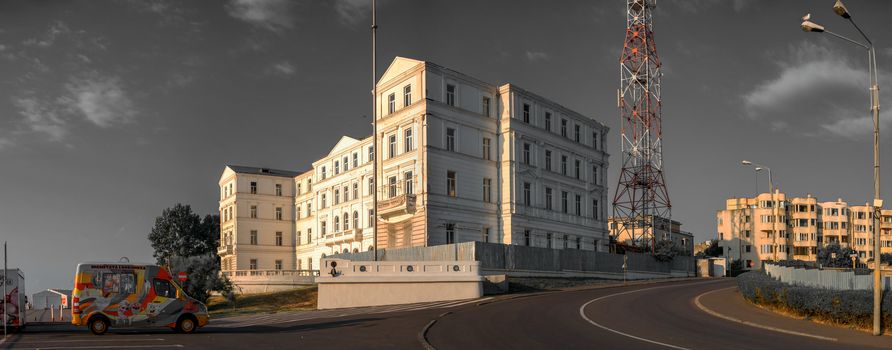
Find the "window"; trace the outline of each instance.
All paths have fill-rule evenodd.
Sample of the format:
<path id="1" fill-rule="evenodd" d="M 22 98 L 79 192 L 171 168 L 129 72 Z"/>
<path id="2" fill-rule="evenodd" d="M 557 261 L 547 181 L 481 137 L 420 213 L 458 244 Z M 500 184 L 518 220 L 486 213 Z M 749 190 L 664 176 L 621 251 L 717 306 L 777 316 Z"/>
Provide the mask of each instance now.
<path id="1" fill-rule="evenodd" d="M 170 282 L 166 280 L 158 279 L 153 279 L 153 286 L 155 294 L 160 297 L 169 298 L 176 298 L 176 290 Z M 256 269 L 256 258 L 251 260 L 254 264 L 252 270 Z M 105 274 L 104 277 L 109 275 L 111 274 Z M 123 292 L 120 294 L 124 294 Z"/>
<path id="2" fill-rule="evenodd" d="M 455 151 L 455 129 L 453 128 L 447 128 L 446 131 L 446 150 L 449 151 Z"/>
<path id="3" fill-rule="evenodd" d="M 581 215 L 582 212 L 581 207 L 581 195 L 577 195 L 579 194 L 575 195 L 575 213 L 577 216 Z"/>
<path id="4" fill-rule="evenodd" d="M 581 134 L 581 126 L 577 124 L 578 125 L 574 125 L 574 139 L 576 142 L 580 142 Z"/>
<path id="5" fill-rule="evenodd" d="M 581 237 L 577 237 L 576 240 L 576 248 L 577 250 L 581 249 L 582 244 Z"/>
<path id="6" fill-rule="evenodd" d="M 376 217 L 375 219 L 374 209 L 368 209 L 367 216 L 368 214 L 368 218 L 367 227 L 371 227 L 375 221 Z"/>
<path id="7" fill-rule="evenodd" d="M 531 184 L 527 182 L 526 181 L 523 185 L 523 198 L 524 202 L 523 203 L 528 206 L 532 205 L 531 204 Z"/>
<path id="8" fill-rule="evenodd" d="M 322 236 L 326 235 L 327 231 L 327 222 L 325 221 L 321 221 L 320 224 L 320 233 Z"/>
<path id="9" fill-rule="evenodd" d="M 408 195 L 410 195 L 414 193 L 413 182 L 413 173 L 410 171 L 404 173 L 404 193 Z"/>
<path id="10" fill-rule="evenodd" d="M 313 263 L 313 259 L 310 257 L 308 257 L 307 260 L 308 264 L 306 265 L 308 265 L 308 269 L 312 270 Z"/>
<path id="11" fill-rule="evenodd" d="M 561 131 L 561 136 L 566 137 L 567 137 L 567 120 L 565 119 L 561 119 L 561 126 L 560 133 Z"/>
<path id="12" fill-rule="evenodd" d="M 545 153 L 545 170 L 550 171 L 552 170 L 552 151 L 548 150 L 546 150 Z"/>
<path id="13" fill-rule="evenodd" d="M 295 237 L 296 238 L 296 242 L 295 242 L 298 246 L 302 244 L 302 233 L 299 231 L 298 231 Z"/>
<path id="14" fill-rule="evenodd" d="M 308 217 L 312 215 L 312 204 L 311 202 L 307 202 L 306 209 L 306 216 Z"/>
<path id="15" fill-rule="evenodd" d="M 276 184 L 275 186 L 275 190 L 276 196 L 282 196 L 282 185 L 280 184 Z"/>
<path id="16" fill-rule="evenodd" d="M 281 232 L 276 232 L 275 235 L 275 242 L 276 246 L 282 246 L 283 244 L 283 233 Z"/>
<path id="17" fill-rule="evenodd" d="M 545 130 L 547 131 L 551 131 L 552 129 L 552 114 L 549 112 L 545 112 Z"/>
<path id="18" fill-rule="evenodd" d="M 404 106 L 408 106 L 411 105 L 412 98 L 411 95 L 411 85 L 406 85 L 403 90 L 404 98 Z"/>
<path id="19" fill-rule="evenodd" d="M 446 103 L 451 106 L 455 106 L 455 86 L 451 84 L 447 84 L 446 89 Z"/>
<path id="20" fill-rule="evenodd" d="M 529 165 L 530 163 L 530 153 L 531 145 L 528 143 L 524 143 L 523 146 L 523 163 Z"/>
<path id="21" fill-rule="evenodd" d="M 326 179 L 327 175 L 326 171 L 326 167 L 324 166 L 322 166 L 321 169 L 321 179 Z"/>
<path id="22" fill-rule="evenodd" d="M 569 242 L 569 236 L 567 235 L 563 235 L 563 248 L 566 249 L 568 248 Z"/>
<path id="23" fill-rule="evenodd" d="M 354 182 L 353 185 L 353 198 L 354 200 L 359 198 L 359 195 L 358 182 Z"/>
<path id="24" fill-rule="evenodd" d="M 250 233 L 250 245 L 257 245 L 258 243 L 258 231 L 256 230 L 251 230 Z"/>
<path id="25" fill-rule="evenodd" d="M 136 279 L 134 273 L 102 273 L 102 291 L 106 294 L 116 293 L 121 294 L 133 294 L 136 290 Z"/>
<path id="26" fill-rule="evenodd" d="M 396 94 L 392 93 L 388 95 L 388 113 L 394 113 L 395 109 L 395 95 Z"/>
<path id="27" fill-rule="evenodd" d="M 581 170 L 580 172 L 581 161 L 579 160 L 575 160 L 575 176 L 577 179 L 581 179 Z"/>
<path id="28" fill-rule="evenodd" d="M 485 96 L 483 97 L 482 98 L 482 110 L 484 115 L 488 117 L 492 116 L 491 115 L 490 108 L 490 98 Z"/>
<path id="29" fill-rule="evenodd" d="M 531 234 L 530 230 L 524 230 L 523 236 L 524 240 L 524 245 L 529 246 L 531 246 Z"/>
<path id="30" fill-rule="evenodd" d="M 568 192 L 562 190 L 561 195 L 561 210 L 564 214 L 568 212 Z"/>
<path id="31" fill-rule="evenodd" d="M 298 183 L 296 185 L 296 194 L 299 195 L 300 195 L 302 190 L 301 185 L 302 184 Z"/>
<path id="32" fill-rule="evenodd" d="M 455 243 L 455 224 L 453 223 L 448 223 L 445 225 L 446 231 L 446 244 L 450 244 Z"/>
<path id="33" fill-rule="evenodd" d="M 395 197 L 397 194 L 397 178 L 396 176 L 392 176 L 388 178 L 388 197 L 391 198 Z"/>
<path id="34" fill-rule="evenodd" d="M 312 242 L 312 229 L 308 229 L 307 232 L 307 244 L 311 244 Z"/>
<path id="35" fill-rule="evenodd" d="M 282 270 L 283 268 L 282 264 L 282 260 L 275 260 L 275 269 L 278 270 Z"/>
<path id="36" fill-rule="evenodd" d="M 492 180 L 489 178 L 484 178 L 483 181 L 483 201 L 487 203 L 491 202 L 492 199 L 491 194 Z"/>
<path id="37" fill-rule="evenodd" d="M 368 193 L 369 195 L 373 195 L 375 193 L 374 186 L 374 179 L 373 177 L 369 177 L 368 180 Z"/>
<path id="38" fill-rule="evenodd" d="M 483 138 L 482 141 L 482 149 L 483 159 L 487 160 L 491 160 L 491 139 L 489 138 Z"/>
<path id="39" fill-rule="evenodd" d="M 456 197 L 456 173 L 453 171 L 447 171 L 447 183 L 446 190 L 447 196 L 452 197 Z"/>
<path id="40" fill-rule="evenodd" d="M 339 164 L 340 164 L 338 160 L 335 160 L 334 163 L 334 174 L 339 174 L 340 172 L 340 168 Z"/>
<path id="41" fill-rule="evenodd" d="M 389 136 L 388 137 L 388 143 L 389 157 L 391 158 L 395 157 L 397 152 L 397 148 L 396 135 L 391 135 Z"/>
<path id="42" fill-rule="evenodd" d="M 530 105 L 528 104 L 523 104 L 523 114 L 522 119 L 523 117 L 523 122 L 529 124 L 530 122 Z"/>
<path id="43" fill-rule="evenodd" d="M 590 181 L 596 185 L 600 185 L 600 179 L 598 169 L 599 169 L 598 165 L 593 165 L 592 168 L 592 181 Z"/>
<path id="44" fill-rule="evenodd" d="M 345 212 L 344 214 L 343 212 L 343 220 L 344 230 L 347 231 L 350 229 L 350 219 L 349 214 Z"/>
<path id="45" fill-rule="evenodd" d="M 258 265 L 257 263 L 257 259 L 250 259 L 249 265 L 249 269 L 252 270 L 257 270 Z"/>
<path id="46" fill-rule="evenodd" d="M 545 191 L 545 208 L 548 210 L 552 210 L 552 205 L 553 201 L 552 194 L 552 189 L 546 186 Z"/>
<path id="47" fill-rule="evenodd" d="M 561 157 L 561 171 L 562 175 L 567 175 L 567 156 L 563 155 Z"/>
<path id="48" fill-rule="evenodd" d="M 344 202 L 350 201 L 349 200 L 349 186 L 345 185 L 343 188 L 343 198 Z"/>
<path id="49" fill-rule="evenodd" d="M 353 223 L 355 227 L 359 228 L 360 226 L 359 215 L 358 211 L 354 211 L 353 214 Z"/>
<path id="50" fill-rule="evenodd" d="M 277 207 L 275 211 L 275 214 L 276 220 L 282 220 L 283 216 L 282 208 L 281 207 Z"/>
<path id="51" fill-rule="evenodd" d="M 369 146 L 368 149 L 367 154 L 368 152 L 368 161 L 373 161 L 375 158 L 375 154 L 374 156 L 375 151 L 374 146 Z"/>
<path id="52" fill-rule="evenodd" d="M 340 203 L 340 191 L 339 189 L 335 189 L 334 191 L 333 200 L 333 204 L 336 205 Z"/>
<path id="53" fill-rule="evenodd" d="M 483 238 L 483 242 L 489 242 L 490 238 L 490 228 L 488 227 L 484 227 L 482 231 L 483 235 L 482 240 Z"/>
<path id="54" fill-rule="evenodd" d="M 359 166 L 359 157 L 358 153 L 354 152 L 352 155 L 353 163 L 353 167 L 355 168 Z"/>
<path id="55" fill-rule="evenodd" d="M 252 205 L 251 207 L 250 205 L 250 218 L 257 218 L 257 207 L 256 205 Z"/>
<path id="56" fill-rule="evenodd" d="M 324 208 L 323 209 L 327 207 L 327 194 L 323 193 L 322 195 L 321 193 L 321 199 L 320 208 Z"/>
<path id="57" fill-rule="evenodd" d="M 592 147 L 597 150 L 599 148 L 598 145 L 598 135 L 597 131 L 593 131 L 592 134 Z"/>
<path id="58" fill-rule="evenodd" d="M 251 182 L 250 183 L 250 193 L 252 194 L 256 194 L 257 192 L 257 182 L 253 181 Z"/>
<path id="59" fill-rule="evenodd" d="M 553 236 L 551 233 L 547 233 L 546 236 L 546 242 L 547 248 L 552 248 L 552 244 Z"/>
<path id="60" fill-rule="evenodd" d="M 404 132 L 404 152 L 409 152 L 414 149 L 413 138 L 413 130 L 410 126 L 410 128 L 407 128 Z"/>

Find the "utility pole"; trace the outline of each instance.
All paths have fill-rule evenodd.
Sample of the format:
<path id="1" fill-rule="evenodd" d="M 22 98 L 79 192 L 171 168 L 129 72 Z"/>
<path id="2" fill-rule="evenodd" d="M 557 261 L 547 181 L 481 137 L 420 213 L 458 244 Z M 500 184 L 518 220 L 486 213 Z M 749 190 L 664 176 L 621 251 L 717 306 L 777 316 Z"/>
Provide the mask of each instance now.
<path id="1" fill-rule="evenodd" d="M 373 110 L 372 112 L 373 124 L 373 200 L 372 221 L 373 219 L 373 235 L 374 261 L 378 261 L 378 221 L 377 217 L 378 193 L 378 161 L 379 157 L 378 142 L 377 115 L 377 86 L 376 82 L 377 78 L 376 59 L 376 32 L 377 28 L 376 21 L 376 0 L 372 0 L 371 32 L 372 54 L 372 75 L 373 95 L 372 102 Z"/>
<path id="2" fill-rule="evenodd" d="M 8 242 L 4 241 L 4 257 L 3 280 L 3 322 L 4 340 L 7 336 L 7 322 L 8 324 L 7 300 L 6 300 L 8 293 L 7 288 L 8 282 L 8 278 L 7 255 L 7 243 Z"/>

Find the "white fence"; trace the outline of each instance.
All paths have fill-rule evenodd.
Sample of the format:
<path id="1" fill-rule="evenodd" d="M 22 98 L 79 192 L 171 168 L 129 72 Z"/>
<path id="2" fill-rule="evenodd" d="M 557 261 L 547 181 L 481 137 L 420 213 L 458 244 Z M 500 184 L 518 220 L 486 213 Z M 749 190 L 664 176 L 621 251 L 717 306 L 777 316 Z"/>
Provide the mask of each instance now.
<path id="1" fill-rule="evenodd" d="M 764 266 L 767 274 L 772 277 L 782 282 L 790 284 L 835 290 L 871 290 L 873 287 L 873 275 L 856 275 L 851 271 L 811 269 L 802 268 L 785 267 L 766 263 Z M 886 291 L 892 286 L 892 276 L 883 276 L 882 281 L 883 287 Z"/>

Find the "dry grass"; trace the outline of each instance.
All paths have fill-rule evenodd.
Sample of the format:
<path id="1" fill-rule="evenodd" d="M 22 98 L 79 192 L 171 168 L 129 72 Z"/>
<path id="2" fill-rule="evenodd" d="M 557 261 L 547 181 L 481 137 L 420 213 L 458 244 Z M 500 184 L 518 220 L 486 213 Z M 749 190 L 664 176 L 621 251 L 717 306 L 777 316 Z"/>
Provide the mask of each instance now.
<path id="1" fill-rule="evenodd" d="M 798 310 L 795 310 L 788 307 L 772 304 L 761 304 L 746 300 L 751 304 L 761 309 L 765 310 L 790 318 L 810 321 L 814 323 L 833 326 L 843 328 L 865 332 L 873 332 L 872 323 L 868 324 L 872 319 L 868 319 L 860 320 L 856 323 L 844 322 L 839 321 L 824 315 L 809 315 Z M 882 323 L 884 332 L 888 334 L 892 329 L 892 316 L 888 315 L 884 315 Z"/>
<path id="2" fill-rule="evenodd" d="M 245 314 L 268 313 L 273 313 L 287 311 L 314 310 L 317 304 L 317 286 L 279 292 L 256 294 L 239 295 L 234 305 L 226 300 L 221 296 L 212 296 L 208 303 L 208 308 L 212 317 L 225 317 Z"/>

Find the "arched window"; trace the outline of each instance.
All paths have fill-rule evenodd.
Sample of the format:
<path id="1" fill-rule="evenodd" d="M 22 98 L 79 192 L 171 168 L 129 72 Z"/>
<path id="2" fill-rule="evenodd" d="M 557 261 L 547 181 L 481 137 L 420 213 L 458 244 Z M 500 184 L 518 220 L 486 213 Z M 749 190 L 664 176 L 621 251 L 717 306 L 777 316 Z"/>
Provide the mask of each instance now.
<path id="1" fill-rule="evenodd" d="M 338 216 L 335 216 L 334 219 L 334 223 L 333 232 L 338 232 L 339 230 L 340 225 L 340 221 Z"/>
<path id="2" fill-rule="evenodd" d="M 343 215 L 344 229 L 345 231 L 350 229 L 350 220 L 349 213 L 344 212 Z"/>
<path id="3" fill-rule="evenodd" d="M 359 219 L 359 216 L 358 211 L 354 211 L 353 214 L 353 222 L 354 226 L 358 228 L 361 227 Z"/>
<path id="4" fill-rule="evenodd" d="M 372 251 L 374 250 L 374 246 L 369 246 L 368 249 L 368 251 Z"/>
<path id="5" fill-rule="evenodd" d="M 359 253 L 359 249 L 358 248 L 354 248 L 353 251 L 353 253 Z"/>
<path id="6" fill-rule="evenodd" d="M 349 251 L 346 247 L 345 249 L 344 247 L 343 252 L 345 254 L 349 253 Z"/>

